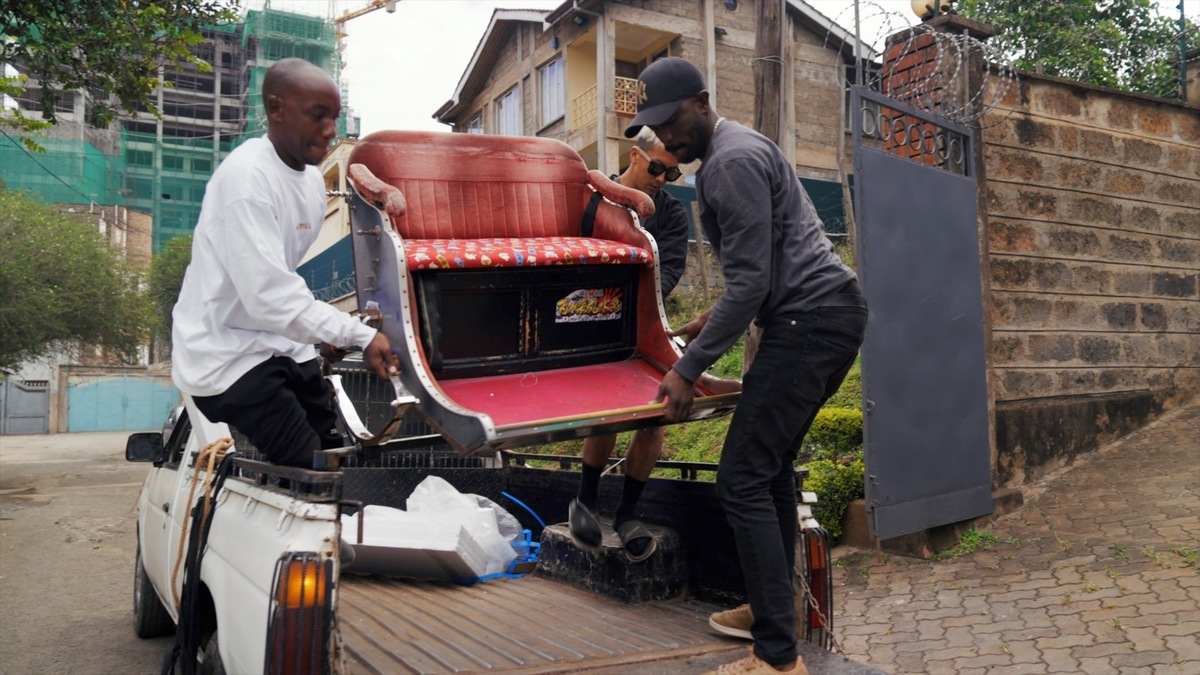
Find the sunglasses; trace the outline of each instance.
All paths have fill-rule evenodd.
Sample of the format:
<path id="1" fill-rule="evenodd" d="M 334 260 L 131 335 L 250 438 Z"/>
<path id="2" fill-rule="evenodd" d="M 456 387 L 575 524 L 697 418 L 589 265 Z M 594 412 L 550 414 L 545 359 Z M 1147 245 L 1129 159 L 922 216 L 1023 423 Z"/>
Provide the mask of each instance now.
<path id="1" fill-rule="evenodd" d="M 643 158 L 648 162 L 647 169 L 650 176 L 657 177 L 665 173 L 667 182 L 673 182 L 679 179 L 682 175 L 682 171 L 677 167 L 668 168 L 661 162 L 656 160 L 652 160 L 644 150 L 635 145 L 634 147 Z"/>

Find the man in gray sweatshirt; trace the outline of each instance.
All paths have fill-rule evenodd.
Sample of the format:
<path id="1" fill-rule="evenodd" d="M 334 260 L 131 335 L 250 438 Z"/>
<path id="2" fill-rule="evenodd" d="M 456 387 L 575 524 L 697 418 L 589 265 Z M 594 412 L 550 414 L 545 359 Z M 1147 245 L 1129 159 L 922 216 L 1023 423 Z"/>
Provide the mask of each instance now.
<path id="1" fill-rule="evenodd" d="M 836 255 L 792 165 L 773 142 L 749 128 L 720 117 L 712 105 L 701 72 L 688 61 L 673 56 L 654 62 L 639 77 L 639 112 L 625 132 L 629 137 L 648 125 L 680 163 L 702 160 L 696 181 L 702 226 L 722 266 L 727 290 L 709 310 L 674 333 L 689 339 L 685 354 L 665 376 L 657 400 L 665 400 L 667 421 L 685 419 L 692 409 L 694 383 L 755 321 L 763 332 L 756 357 L 745 376 L 740 400 L 730 424 L 718 468 L 717 492 L 733 530 L 749 604 L 711 616 L 709 624 L 722 633 L 754 639 L 750 657 L 721 667 L 717 673 L 808 673 L 797 653 L 792 579 L 797 531 L 797 518 L 793 462 L 818 409 L 837 390 L 857 355 L 867 323 L 867 307 L 854 274 Z"/>

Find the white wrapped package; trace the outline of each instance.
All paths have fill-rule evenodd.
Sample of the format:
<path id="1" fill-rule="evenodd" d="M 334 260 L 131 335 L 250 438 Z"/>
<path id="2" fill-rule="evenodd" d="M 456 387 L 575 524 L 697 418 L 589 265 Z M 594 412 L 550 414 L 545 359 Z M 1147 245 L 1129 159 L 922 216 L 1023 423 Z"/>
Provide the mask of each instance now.
<path id="1" fill-rule="evenodd" d="M 487 557 L 488 574 L 504 571 L 517 554 L 511 545 L 511 536 L 507 538 L 501 534 L 498 515 L 500 508 L 492 506 L 480 506 L 478 496 L 462 494 L 444 479 L 436 476 L 427 476 L 414 490 L 407 500 L 408 514 L 418 514 L 449 526 L 458 525 L 466 529 Z M 504 512 L 505 516 L 514 520 L 511 515 Z"/>
<path id="2" fill-rule="evenodd" d="M 344 567 L 345 572 L 429 579 L 472 579 L 504 571 L 516 555 L 509 538 L 501 534 L 499 522 L 508 530 L 520 527 L 515 518 L 497 506 L 481 507 L 480 503 L 493 504 L 485 498 L 461 493 L 443 479 L 429 475 L 408 498 L 408 511 L 370 504 L 363 509 L 363 542 L 357 543 L 358 515 L 342 516 L 342 537 L 355 549 L 355 559 Z"/>

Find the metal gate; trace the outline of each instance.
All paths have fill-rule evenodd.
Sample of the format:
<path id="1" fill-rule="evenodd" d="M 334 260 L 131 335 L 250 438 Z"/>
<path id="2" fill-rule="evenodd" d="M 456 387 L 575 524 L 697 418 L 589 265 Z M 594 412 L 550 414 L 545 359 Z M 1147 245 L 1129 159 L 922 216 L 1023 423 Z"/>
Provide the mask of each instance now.
<path id="1" fill-rule="evenodd" d="M 854 161 L 857 178 L 856 217 L 860 274 L 871 312 L 863 351 L 864 433 L 867 475 L 866 492 L 872 535 L 885 539 L 991 513 L 990 434 L 974 156 L 973 130 L 861 87 L 852 88 Z"/>
<path id="2" fill-rule="evenodd" d="M 68 416 L 67 431 L 74 432 L 155 430 L 160 428 L 174 406 L 179 405 L 180 395 L 168 377 L 140 376 L 121 373 L 109 375 L 82 375 L 72 374 L 68 376 Z"/>
<path id="3" fill-rule="evenodd" d="M 45 380 L 21 380 L 7 375 L 0 383 L 0 435 L 48 434 L 49 423 L 49 383 Z"/>

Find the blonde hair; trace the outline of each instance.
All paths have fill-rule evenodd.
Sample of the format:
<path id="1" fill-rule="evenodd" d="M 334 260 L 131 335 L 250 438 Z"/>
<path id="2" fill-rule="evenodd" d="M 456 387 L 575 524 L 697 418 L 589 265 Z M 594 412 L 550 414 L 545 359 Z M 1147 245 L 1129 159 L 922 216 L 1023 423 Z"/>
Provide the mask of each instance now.
<path id="1" fill-rule="evenodd" d="M 643 126 L 636 139 L 635 145 L 643 150 L 648 151 L 664 147 L 664 144 L 648 126 Z"/>

